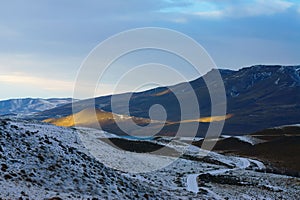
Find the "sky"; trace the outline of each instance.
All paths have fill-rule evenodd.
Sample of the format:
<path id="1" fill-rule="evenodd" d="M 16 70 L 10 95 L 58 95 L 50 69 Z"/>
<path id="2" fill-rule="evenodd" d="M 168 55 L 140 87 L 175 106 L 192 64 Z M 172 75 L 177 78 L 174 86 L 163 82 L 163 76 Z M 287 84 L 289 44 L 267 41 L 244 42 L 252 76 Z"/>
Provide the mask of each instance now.
<path id="1" fill-rule="evenodd" d="M 95 0 L 78 1 L 64 0 L 30 0 L 26 1 L 18 0 L 0 1 L 0 99 L 32 97 L 72 97 L 74 84 L 78 70 L 84 60 L 93 48 L 106 39 L 120 32 L 135 28 L 150 27 L 158 27 L 172 29 L 180 32 L 192 38 L 204 47 L 219 68 L 237 69 L 256 64 L 300 64 L 300 1 L 296 0 L 203 0 L 116 0 L 109 1 Z M 116 84 L 107 78 L 105 87 L 98 88 L 97 95 L 110 94 Z M 137 86 L 129 83 L 119 91 L 128 91 Z M 175 65 L 183 62 L 170 57 L 169 61 Z M 125 60 L 119 67 L 130 65 L 129 59 Z M 111 71 L 111 76 L 118 72 L 118 65 Z M 136 59 L 144 57 L 139 54 Z M 148 55 L 149 51 L 143 54 Z"/>

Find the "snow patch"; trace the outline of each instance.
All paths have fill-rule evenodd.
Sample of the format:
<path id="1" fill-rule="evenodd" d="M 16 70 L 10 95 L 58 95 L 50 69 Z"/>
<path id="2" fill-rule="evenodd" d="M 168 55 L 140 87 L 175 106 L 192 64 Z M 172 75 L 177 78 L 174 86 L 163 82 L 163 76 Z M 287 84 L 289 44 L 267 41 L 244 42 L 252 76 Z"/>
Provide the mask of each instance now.
<path id="1" fill-rule="evenodd" d="M 120 149 L 110 142 L 109 141 L 105 142 L 99 139 L 103 137 L 103 132 L 95 129 L 91 131 L 91 129 L 80 129 L 79 134 L 80 134 L 80 138 L 83 143 L 92 155 L 98 160 L 102 163 L 111 168 L 127 172 L 136 173 L 147 172 L 162 168 L 168 165 L 178 158 L 175 157 L 163 156 L 150 154 L 146 153 L 139 153 L 131 152 Z"/>
<path id="2" fill-rule="evenodd" d="M 236 138 L 243 142 L 250 143 L 248 144 L 254 145 L 265 142 L 264 140 L 256 138 L 253 137 L 248 135 L 243 135 L 245 136 L 233 136 L 233 138 Z"/>
<path id="3" fill-rule="evenodd" d="M 274 82 L 277 86 L 280 80 L 280 78 L 279 78 Z"/>
<path id="4" fill-rule="evenodd" d="M 266 169 L 265 165 L 261 162 L 257 160 L 252 159 L 248 159 L 248 160 L 256 165 L 259 170 L 263 170 Z"/>
<path id="5" fill-rule="evenodd" d="M 300 127 L 300 124 L 292 124 L 288 125 L 285 125 L 274 127 L 274 129 L 280 129 L 288 127 Z"/>
<path id="6" fill-rule="evenodd" d="M 198 183 L 197 182 L 197 176 L 198 178 L 199 174 L 189 174 L 187 177 L 187 188 L 186 188 L 187 190 L 192 192 L 194 193 L 198 193 L 199 191 Z"/>

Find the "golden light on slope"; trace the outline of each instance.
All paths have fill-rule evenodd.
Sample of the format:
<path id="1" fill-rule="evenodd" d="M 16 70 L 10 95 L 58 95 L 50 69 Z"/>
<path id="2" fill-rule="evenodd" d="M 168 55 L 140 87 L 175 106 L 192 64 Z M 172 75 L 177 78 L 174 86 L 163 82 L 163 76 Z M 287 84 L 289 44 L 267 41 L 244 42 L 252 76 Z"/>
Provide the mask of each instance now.
<path id="1" fill-rule="evenodd" d="M 141 124 L 150 123 L 151 121 L 150 119 L 144 118 L 138 118 L 125 115 L 114 114 L 110 112 L 106 112 L 102 110 L 96 109 L 96 110 L 89 108 L 90 109 L 85 109 L 75 114 L 60 118 L 55 119 L 53 118 L 47 119 L 43 121 L 49 123 L 59 126 L 69 127 L 77 125 L 78 126 L 99 127 L 99 122 L 104 125 L 106 124 L 110 124 L 114 123 L 114 121 L 120 122 L 124 122 L 134 120 L 136 123 Z"/>
<path id="2" fill-rule="evenodd" d="M 162 95 L 170 93 L 171 91 L 172 90 L 169 89 L 165 90 L 161 92 L 155 94 L 152 96 L 162 96 Z"/>
<path id="3" fill-rule="evenodd" d="M 214 122 L 223 121 L 232 117 L 234 115 L 232 114 L 228 114 L 224 116 L 216 116 L 206 117 L 200 118 L 197 120 L 195 121 L 201 122 L 205 122 L 203 123 L 207 122 L 205 123 Z"/>
<path id="4" fill-rule="evenodd" d="M 232 114 L 228 114 L 224 116 L 217 116 L 203 117 L 198 119 L 194 119 L 184 120 L 176 122 L 168 122 L 167 124 L 171 125 L 171 124 L 188 123 L 196 122 L 207 123 L 214 122 L 223 121 L 232 117 L 234 115 Z"/>
<path id="5" fill-rule="evenodd" d="M 42 121 L 44 122 L 53 124 L 57 126 L 69 127 L 74 126 L 75 122 L 74 124 L 74 119 L 72 114 L 71 116 L 63 117 L 64 118 L 60 118 L 54 119 L 56 118 L 50 118 Z"/>
<path id="6" fill-rule="evenodd" d="M 113 117 L 114 116 L 110 113 L 108 112 L 104 112 L 97 110 L 89 109 L 85 109 L 75 114 L 60 118 L 54 119 L 47 119 L 43 121 L 46 122 L 51 123 L 57 126 L 61 126 L 68 127 L 78 125 L 87 125 L 85 126 L 93 125 L 97 124 L 98 126 L 98 121 L 108 121 L 112 119 Z M 96 117 L 95 115 L 96 113 Z M 76 121 L 76 125 L 75 123 Z"/>
<path id="7" fill-rule="evenodd" d="M 137 124 L 153 123 L 157 126 L 164 126 L 165 123 L 161 121 L 152 120 L 145 118 L 140 118 L 124 115 L 115 114 L 101 110 L 96 109 L 96 111 L 92 109 L 85 109 L 75 114 L 60 118 L 55 119 L 51 118 L 43 121 L 45 122 L 53 124 L 57 126 L 61 126 L 68 127 L 75 126 L 75 120 L 77 126 L 99 127 L 99 122 L 104 125 L 114 123 L 115 120 L 119 122 L 124 122 L 134 120 Z M 206 123 L 222 121 L 231 118 L 234 114 L 228 114 L 224 116 L 215 116 L 205 117 L 197 119 L 192 119 L 175 122 L 170 121 L 166 122 L 166 125 L 171 125 L 183 123 L 190 123 L 197 122 Z M 96 113 L 96 117 L 94 114 Z"/>

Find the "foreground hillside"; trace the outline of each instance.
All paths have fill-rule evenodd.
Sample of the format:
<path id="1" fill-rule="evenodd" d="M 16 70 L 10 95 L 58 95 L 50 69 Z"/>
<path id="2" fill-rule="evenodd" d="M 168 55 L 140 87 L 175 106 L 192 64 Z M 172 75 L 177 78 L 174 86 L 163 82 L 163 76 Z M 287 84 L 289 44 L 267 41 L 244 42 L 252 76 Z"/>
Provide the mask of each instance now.
<path id="1" fill-rule="evenodd" d="M 165 161 L 175 159 L 169 156 L 136 153 L 134 149 L 122 150 L 113 148 L 102 138 L 114 138 L 121 148 L 140 143 L 145 149 L 160 148 L 166 145 L 173 151 L 181 152 L 189 146 L 180 137 L 173 143 L 169 143 L 168 138 L 157 138 L 149 141 L 131 140 L 125 139 L 96 129 L 84 128 L 75 129 L 58 127 L 43 123 L 35 123 L 27 121 L 18 121 L 7 119 L 0 119 L 0 136 L 0 163 L 1 167 L 0 180 L 0 199 L 16 199 L 21 197 L 25 199 L 40 199 L 58 197 L 64 199 L 85 199 L 89 198 L 102 199 L 184 199 L 192 198 L 201 199 L 300 199 L 300 178 L 265 173 L 266 169 L 264 164 L 256 160 L 233 156 L 225 156 L 212 152 L 203 157 L 206 152 L 194 146 L 190 146 L 183 156 L 167 167 L 145 173 L 132 173 L 111 169 L 99 161 L 105 159 L 107 164 L 116 160 L 127 163 L 127 169 L 144 170 L 143 163 L 149 163 L 154 158 L 161 163 Z M 84 144 L 91 141 L 95 148 L 88 151 Z M 91 156 L 96 152 L 101 156 Z M 138 164 L 134 162 L 138 157 Z"/>

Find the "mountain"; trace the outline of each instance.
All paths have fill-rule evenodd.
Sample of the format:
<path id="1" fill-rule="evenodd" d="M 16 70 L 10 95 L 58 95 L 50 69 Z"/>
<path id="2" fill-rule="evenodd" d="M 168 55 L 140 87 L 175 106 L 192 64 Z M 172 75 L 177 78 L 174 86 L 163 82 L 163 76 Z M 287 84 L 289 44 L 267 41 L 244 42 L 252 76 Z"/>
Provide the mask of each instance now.
<path id="1" fill-rule="evenodd" d="M 12 99 L 0 101 L 0 115 L 26 115 L 35 113 L 61 106 L 72 102 L 72 98 L 52 98 L 48 99 L 34 98 L 26 98 L 22 99 Z"/>
<path id="2" fill-rule="evenodd" d="M 295 124 L 300 122 L 300 66 L 261 65 L 257 65 L 235 71 L 231 70 L 219 70 L 224 82 L 227 100 L 227 112 L 231 117 L 226 120 L 223 133 L 231 135 L 241 135 L 254 132 L 268 128 L 288 124 Z M 172 91 L 177 91 L 179 99 L 189 100 L 194 92 L 197 96 L 201 113 L 200 118 L 217 116 L 211 116 L 211 104 L 210 95 L 207 85 L 212 85 L 216 89 L 210 92 L 216 96 L 220 93 L 219 86 L 215 81 L 215 69 L 201 77 L 188 83 L 182 83 L 168 87 L 162 87 L 138 93 L 129 93 L 114 95 L 114 100 L 118 106 L 114 110 L 115 114 L 126 114 L 126 99 L 128 95 L 132 95 L 129 102 L 129 110 L 131 116 L 145 118 L 149 118 L 149 108 L 155 104 L 160 104 L 165 108 L 167 115 L 167 121 L 172 122 L 180 121 L 181 114 L 179 102 Z M 74 104 L 75 109 L 74 114 L 85 109 L 91 108 L 94 102 L 96 107 L 107 112 L 112 112 L 111 105 L 111 100 L 112 96 L 105 96 L 79 101 Z M 42 112 L 36 115 L 35 118 L 41 120 L 64 117 L 72 115 L 72 104 L 68 104 Z M 206 132 L 209 123 L 198 122 L 185 115 L 183 120 L 191 120 L 191 123 L 201 123 L 197 134 L 202 137 Z M 164 129 L 165 133 L 176 132 L 177 128 L 168 124 Z M 220 100 L 215 105 L 222 106 L 224 102 Z M 195 109 L 192 104 L 185 109 L 191 110 Z M 191 88 L 187 87 L 191 84 Z"/>
<path id="3" fill-rule="evenodd" d="M 225 123 L 224 133 L 230 134 L 233 133 L 250 133 L 277 126 L 289 124 L 296 124 L 300 122 L 300 66 L 262 66 L 261 65 L 242 69 L 227 76 L 223 77 L 227 93 L 228 111 L 236 116 L 231 118 Z"/>

